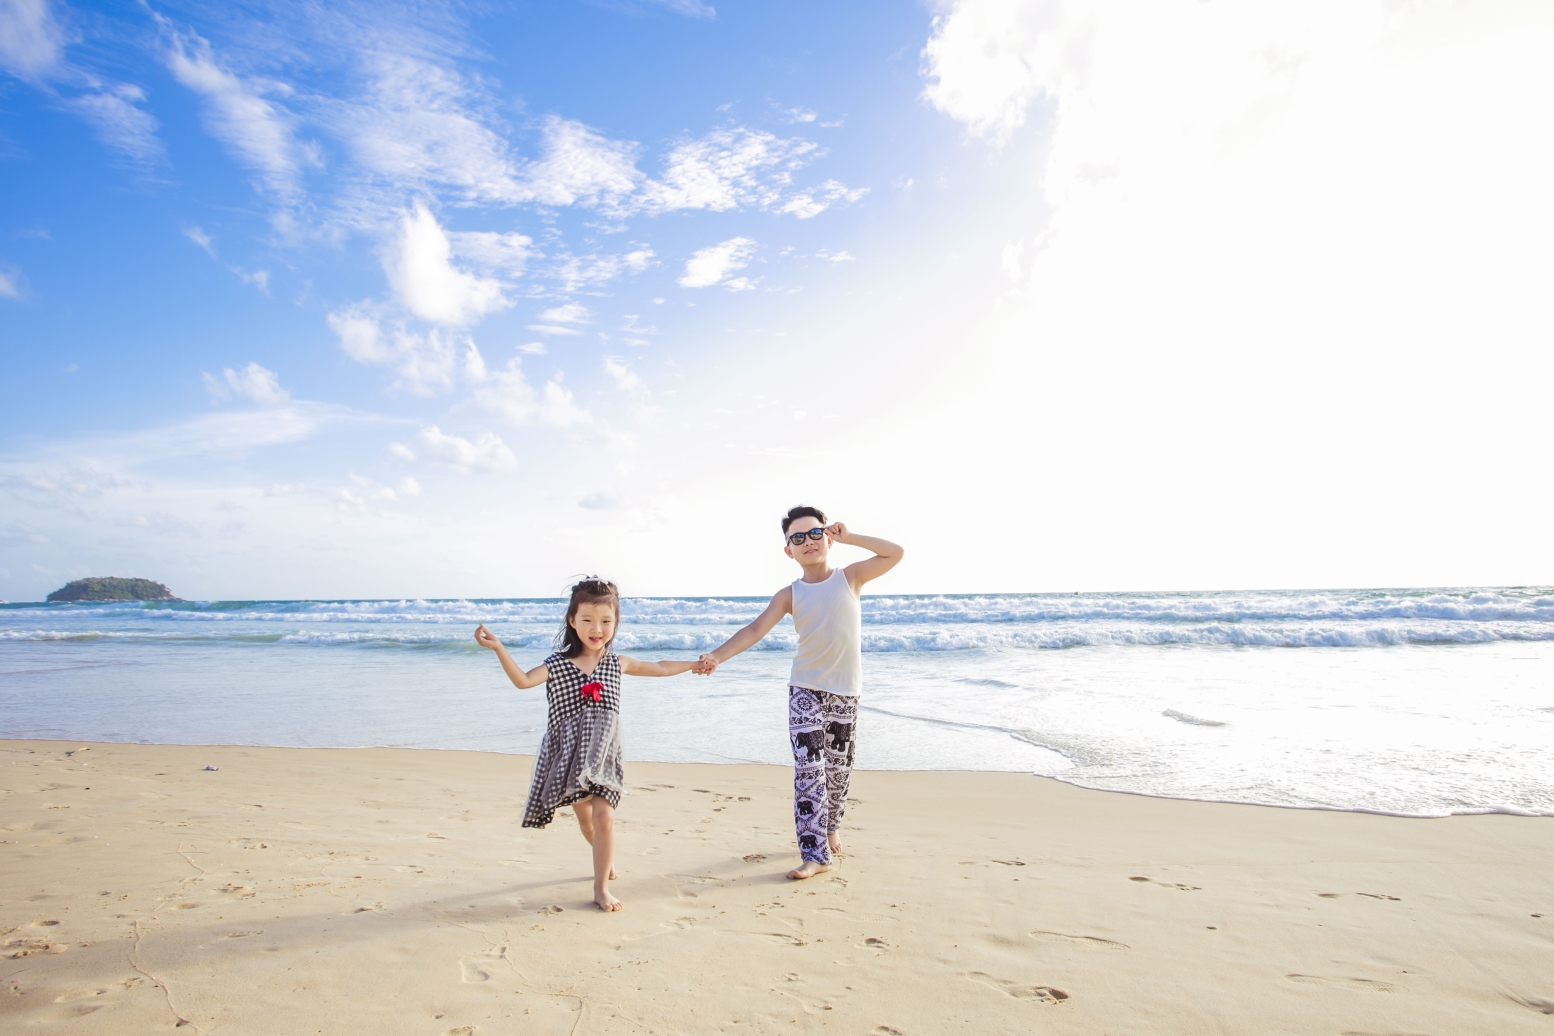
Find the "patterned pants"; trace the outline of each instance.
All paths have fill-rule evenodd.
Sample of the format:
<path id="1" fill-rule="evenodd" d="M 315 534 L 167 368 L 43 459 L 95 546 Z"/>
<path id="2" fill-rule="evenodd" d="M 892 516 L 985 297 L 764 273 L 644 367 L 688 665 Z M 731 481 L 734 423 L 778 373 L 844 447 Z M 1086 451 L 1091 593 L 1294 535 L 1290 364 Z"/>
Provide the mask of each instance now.
<path id="1" fill-rule="evenodd" d="M 855 747 L 853 738 L 858 706 L 857 697 L 839 695 L 790 685 L 790 738 L 794 754 L 795 819 L 798 844 L 804 860 L 830 864 L 829 833 L 838 831 L 844 813 Z"/>

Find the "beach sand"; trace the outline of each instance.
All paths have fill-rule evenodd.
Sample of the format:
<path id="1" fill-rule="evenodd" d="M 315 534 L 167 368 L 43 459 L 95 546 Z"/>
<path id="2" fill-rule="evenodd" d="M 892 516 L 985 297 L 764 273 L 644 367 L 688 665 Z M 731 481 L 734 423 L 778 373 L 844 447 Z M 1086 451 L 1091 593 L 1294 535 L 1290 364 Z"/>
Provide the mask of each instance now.
<path id="1" fill-rule="evenodd" d="M 518 827 L 532 759 L 494 754 L 383 749 L 313 750 L 0 741 L 0 1017 L 7 1032 L 144 1033 L 163 1030 L 267 1034 L 711 1033 L 1436 1034 L 1554 1033 L 1554 818 L 1475 816 L 1428 820 L 1166 800 L 1089 791 L 1021 773 L 857 772 L 839 867 L 810 881 L 794 883 L 789 770 L 766 766 L 631 763 L 618 825 L 621 914 L 603 915 L 590 904 L 588 853 L 569 811 L 543 832 Z"/>

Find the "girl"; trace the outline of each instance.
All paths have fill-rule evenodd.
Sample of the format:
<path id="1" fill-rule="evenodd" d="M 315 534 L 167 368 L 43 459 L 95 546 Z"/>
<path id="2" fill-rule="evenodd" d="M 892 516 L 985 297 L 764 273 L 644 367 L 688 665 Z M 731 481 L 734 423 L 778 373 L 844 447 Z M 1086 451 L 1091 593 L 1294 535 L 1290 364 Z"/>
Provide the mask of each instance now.
<path id="1" fill-rule="evenodd" d="M 548 721 L 535 766 L 522 826 L 544 828 L 560 806 L 573 805 L 584 837 L 592 847 L 594 867 L 594 901 L 604 912 L 620 910 L 623 904 L 608 891 L 608 881 L 616 877 L 613 866 L 613 812 L 618 806 L 623 784 L 619 707 L 621 676 L 673 676 L 699 667 L 692 661 L 641 662 L 609 650 L 619 622 L 619 593 L 614 583 L 590 577 L 574 585 L 556 650 L 542 665 L 526 672 L 519 668 L 500 641 L 481 624 L 474 633 L 477 644 L 495 651 L 507 676 L 520 690 L 546 683 Z"/>

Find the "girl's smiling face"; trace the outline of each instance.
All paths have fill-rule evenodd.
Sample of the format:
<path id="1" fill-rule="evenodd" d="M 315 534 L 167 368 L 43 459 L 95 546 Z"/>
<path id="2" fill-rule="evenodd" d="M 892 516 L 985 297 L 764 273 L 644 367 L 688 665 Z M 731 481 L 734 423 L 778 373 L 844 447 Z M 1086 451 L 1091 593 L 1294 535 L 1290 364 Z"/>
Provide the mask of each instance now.
<path id="1" fill-rule="evenodd" d="M 605 601 L 580 603 L 574 616 L 567 621 L 576 632 L 586 650 L 591 653 L 601 652 L 612 641 L 616 627 L 616 614 L 610 603 Z"/>

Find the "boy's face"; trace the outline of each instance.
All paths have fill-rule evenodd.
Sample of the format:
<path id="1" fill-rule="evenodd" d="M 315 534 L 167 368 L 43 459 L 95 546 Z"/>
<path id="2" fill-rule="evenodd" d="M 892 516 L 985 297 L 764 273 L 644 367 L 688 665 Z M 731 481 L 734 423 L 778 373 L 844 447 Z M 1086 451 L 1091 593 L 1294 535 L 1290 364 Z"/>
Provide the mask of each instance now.
<path id="1" fill-rule="evenodd" d="M 817 539 L 807 534 L 814 530 L 822 529 L 823 525 L 817 518 L 805 516 L 794 520 L 790 525 L 784 543 L 784 552 L 791 558 L 803 564 L 812 564 L 826 561 L 830 544 L 830 538 L 827 534 Z M 802 543 L 795 546 L 790 537 L 800 533 L 806 534 Z"/>
<path id="2" fill-rule="evenodd" d="M 611 640 L 615 631 L 616 619 L 614 610 L 608 602 L 585 602 L 579 605 L 577 613 L 568 621 L 583 643 L 591 651 L 601 651 Z"/>

